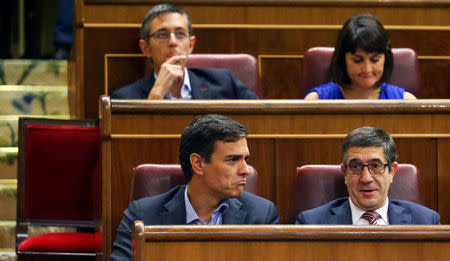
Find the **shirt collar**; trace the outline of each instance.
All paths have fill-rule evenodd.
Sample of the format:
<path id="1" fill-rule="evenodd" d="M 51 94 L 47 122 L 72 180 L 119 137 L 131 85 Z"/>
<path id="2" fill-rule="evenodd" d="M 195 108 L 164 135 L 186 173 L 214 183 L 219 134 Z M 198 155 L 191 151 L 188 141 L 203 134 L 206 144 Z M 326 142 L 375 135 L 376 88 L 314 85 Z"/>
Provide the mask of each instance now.
<path id="1" fill-rule="evenodd" d="M 355 205 L 350 197 L 349 196 L 349 201 L 351 210 L 352 218 L 352 224 L 358 224 L 356 225 L 364 224 L 368 224 L 368 222 L 360 217 L 366 211 L 361 209 Z M 389 224 L 389 221 L 387 213 L 388 211 L 389 198 L 387 197 L 385 202 L 383 206 L 381 208 L 374 210 L 379 214 L 380 214 L 382 221 L 377 222 L 380 224 Z"/>
<path id="2" fill-rule="evenodd" d="M 183 85 L 180 91 L 180 99 L 192 99 L 192 91 L 189 76 L 187 68 L 185 66 L 184 73 L 184 80 Z M 173 97 L 172 93 L 169 91 L 164 97 L 164 99 L 175 99 L 177 98 Z M 157 76 L 156 71 L 155 73 L 154 71 L 154 76 L 156 82 Z"/>
<path id="3" fill-rule="evenodd" d="M 184 197 L 186 213 L 186 224 L 190 224 L 195 221 L 200 221 L 200 223 L 203 223 L 196 212 L 193 208 L 188 197 L 187 191 L 188 187 L 187 185 L 184 192 Z M 217 209 L 213 212 L 213 216 L 216 215 L 223 215 L 223 214 L 228 208 L 228 204 L 224 201 L 222 201 L 222 202 Z M 213 217 L 212 220 L 213 222 Z"/>
<path id="4" fill-rule="evenodd" d="M 184 80 L 183 87 L 181 91 L 181 97 L 184 99 L 186 99 L 184 95 L 183 97 L 183 90 L 186 90 L 188 93 L 189 97 L 188 97 L 189 99 L 192 98 L 191 95 L 191 91 L 192 91 L 191 87 L 190 80 L 187 68 L 185 68 L 184 71 Z"/>

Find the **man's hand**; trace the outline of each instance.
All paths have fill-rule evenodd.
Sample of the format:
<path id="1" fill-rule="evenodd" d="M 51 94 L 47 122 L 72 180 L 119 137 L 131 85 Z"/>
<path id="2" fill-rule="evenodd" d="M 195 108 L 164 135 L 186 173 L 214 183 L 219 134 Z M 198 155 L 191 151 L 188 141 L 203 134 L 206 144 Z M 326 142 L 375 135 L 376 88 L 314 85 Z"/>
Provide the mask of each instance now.
<path id="1" fill-rule="evenodd" d="M 182 85 L 184 80 L 184 69 L 187 63 L 187 55 L 182 55 L 178 56 L 173 56 L 163 63 L 160 69 L 155 83 L 147 99 L 163 99 L 168 92 L 172 90 L 172 94 L 175 96 L 178 96 Z"/>

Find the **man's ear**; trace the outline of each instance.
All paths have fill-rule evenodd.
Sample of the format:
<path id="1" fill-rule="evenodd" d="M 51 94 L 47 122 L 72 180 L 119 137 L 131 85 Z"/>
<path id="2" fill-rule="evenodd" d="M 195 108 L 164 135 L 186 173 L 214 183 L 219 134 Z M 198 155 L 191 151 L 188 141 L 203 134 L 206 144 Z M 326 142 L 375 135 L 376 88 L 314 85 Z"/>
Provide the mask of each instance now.
<path id="1" fill-rule="evenodd" d="M 341 170 L 344 175 L 347 174 L 345 172 L 345 168 L 344 164 L 339 165 L 341 166 Z"/>
<path id="2" fill-rule="evenodd" d="M 141 50 L 141 51 L 147 58 L 151 58 L 151 48 L 149 42 L 142 39 L 140 39 L 139 42 L 139 46 Z"/>
<path id="3" fill-rule="evenodd" d="M 396 162 L 395 161 L 392 165 L 390 173 L 391 175 L 391 179 L 390 183 L 394 182 L 393 181 L 393 179 L 398 169 L 398 163 Z"/>
<path id="4" fill-rule="evenodd" d="M 196 37 L 193 35 L 194 36 L 190 36 L 190 43 L 189 54 L 191 54 L 193 52 L 196 41 Z"/>
<path id="5" fill-rule="evenodd" d="M 204 160 L 200 155 L 196 153 L 192 153 L 190 156 L 190 161 L 192 168 L 192 170 L 193 174 L 202 175 L 203 175 L 203 172 Z"/>

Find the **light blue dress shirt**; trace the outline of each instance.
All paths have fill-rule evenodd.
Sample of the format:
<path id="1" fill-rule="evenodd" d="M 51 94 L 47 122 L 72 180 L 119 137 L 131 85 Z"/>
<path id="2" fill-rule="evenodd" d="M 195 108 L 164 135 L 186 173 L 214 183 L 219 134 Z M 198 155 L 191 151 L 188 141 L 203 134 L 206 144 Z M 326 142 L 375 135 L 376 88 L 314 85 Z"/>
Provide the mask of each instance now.
<path id="1" fill-rule="evenodd" d="M 187 190 L 188 186 L 186 186 L 184 194 L 185 203 L 186 211 L 186 224 L 201 225 L 218 225 L 223 224 L 223 216 L 229 206 L 226 202 L 222 202 L 216 210 L 212 213 L 212 217 L 210 222 L 203 222 L 199 217 L 196 212 L 193 208 L 190 202 L 188 197 Z"/>

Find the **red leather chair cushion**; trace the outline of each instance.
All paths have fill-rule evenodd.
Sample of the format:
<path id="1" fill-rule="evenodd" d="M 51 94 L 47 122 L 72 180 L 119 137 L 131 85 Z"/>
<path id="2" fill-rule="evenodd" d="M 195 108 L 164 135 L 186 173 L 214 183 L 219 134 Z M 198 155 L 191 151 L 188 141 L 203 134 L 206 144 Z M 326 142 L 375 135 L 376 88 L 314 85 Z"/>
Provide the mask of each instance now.
<path id="1" fill-rule="evenodd" d="M 180 164 L 141 164 L 134 169 L 132 177 L 130 193 L 130 201 L 163 193 L 178 185 L 186 184 L 186 182 Z M 247 183 L 244 189 L 247 191 L 257 195 L 259 194 L 258 177 L 256 170 L 251 166 L 249 166 L 251 174 L 247 178 Z"/>
<path id="2" fill-rule="evenodd" d="M 249 89 L 257 94 L 261 98 L 263 98 L 263 91 L 259 81 L 259 77 L 257 60 L 252 56 L 248 54 L 190 54 L 189 57 L 187 67 L 192 68 L 196 67 L 205 68 L 225 68 L 231 70 L 236 78 L 243 82 Z M 145 73 L 146 76 L 153 72 L 153 66 L 150 59 L 146 64 Z"/>
<path id="3" fill-rule="evenodd" d="M 420 97 L 421 95 L 421 87 L 420 89 L 421 81 L 418 58 L 414 50 L 409 48 L 391 48 L 394 56 L 394 65 L 391 78 L 389 83 L 407 89 L 412 93 Z"/>
<path id="4" fill-rule="evenodd" d="M 47 219 L 91 220 L 93 216 L 92 178 L 95 173 L 99 174 L 100 160 L 100 149 L 101 139 L 99 127 L 58 126 L 28 125 L 26 131 L 25 201 L 25 214 L 28 218 Z"/>
<path id="5" fill-rule="evenodd" d="M 335 199 L 348 196 L 347 189 L 344 180 L 344 174 L 342 173 L 340 165 L 305 165 L 297 169 L 293 190 L 293 194 L 289 209 L 289 222 L 295 222 L 297 215 L 301 212 L 324 204 Z M 419 187 L 418 169 L 413 165 L 409 164 L 399 164 L 398 170 L 390 187 L 388 196 L 392 199 L 399 199 L 406 200 L 423 204 Z"/>
<path id="6" fill-rule="evenodd" d="M 130 193 L 131 193 L 130 199 L 134 200 L 163 193 L 178 185 L 186 184 L 186 181 L 182 172 L 180 164 L 141 164 L 134 169 L 132 177 Z"/>
<path id="7" fill-rule="evenodd" d="M 93 253 L 97 251 L 101 251 L 102 247 L 102 237 L 101 233 L 83 233 L 75 232 L 73 233 L 51 233 L 39 235 L 29 238 L 23 241 L 18 247 L 18 251 L 27 252 L 58 252 L 87 253 Z"/>
<path id="8" fill-rule="evenodd" d="M 299 89 L 299 98 L 304 98 L 307 91 L 319 85 L 329 82 L 331 78 L 330 66 L 332 54 L 335 48 L 329 47 L 315 47 L 307 50 L 304 55 L 303 80 L 302 88 Z"/>
<path id="9" fill-rule="evenodd" d="M 330 81 L 331 77 L 330 68 L 331 58 L 334 51 L 334 47 L 315 47 L 307 50 L 304 56 L 303 84 L 299 91 L 299 98 L 303 98 L 308 90 Z M 420 75 L 418 59 L 416 53 L 411 48 L 391 48 L 394 56 L 394 65 L 392 75 L 389 83 L 407 89 L 417 96 L 421 96 L 420 89 Z"/>

